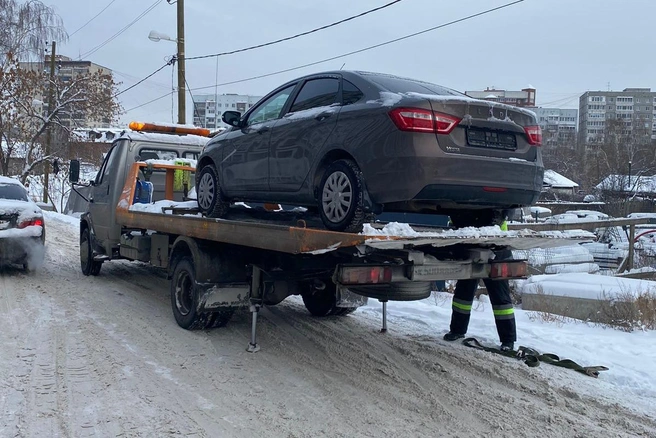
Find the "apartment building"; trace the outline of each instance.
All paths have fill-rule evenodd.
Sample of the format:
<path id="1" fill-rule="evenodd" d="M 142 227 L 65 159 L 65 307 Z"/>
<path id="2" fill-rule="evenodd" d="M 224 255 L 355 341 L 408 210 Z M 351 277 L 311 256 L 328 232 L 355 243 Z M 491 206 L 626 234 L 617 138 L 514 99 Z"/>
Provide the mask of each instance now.
<path id="1" fill-rule="evenodd" d="M 542 107 L 534 107 L 529 109 L 535 113 L 543 134 L 543 145 L 549 145 L 560 144 L 575 147 L 577 138 L 578 110 L 576 109 L 550 108 Z"/>
<path id="2" fill-rule="evenodd" d="M 465 94 L 473 98 L 477 99 L 497 102 L 520 107 L 535 107 L 536 95 L 536 89 L 531 86 L 519 91 L 512 91 L 496 89 L 495 87 L 488 87 L 484 90 L 480 91 L 465 91 Z"/>
<path id="3" fill-rule="evenodd" d="M 579 144 L 588 147 L 604 140 L 604 134 L 609 120 L 619 120 L 622 124 L 622 134 L 645 132 L 647 138 L 656 139 L 656 92 L 652 92 L 650 88 L 627 88 L 622 91 L 588 91 L 579 98 L 579 115 L 578 130 Z"/>
<path id="4" fill-rule="evenodd" d="M 55 58 L 56 65 L 55 74 L 62 82 L 65 85 L 71 82 L 76 76 L 83 75 L 94 74 L 98 72 L 111 75 L 112 73 L 111 69 L 102 66 L 89 61 L 75 61 L 68 57 L 61 55 L 56 55 Z M 110 118 L 97 121 L 88 120 L 85 114 L 81 112 L 77 113 L 73 112 L 63 112 L 58 115 L 63 125 L 72 129 L 77 128 L 108 128 L 111 122 Z M 50 63 L 50 56 L 46 55 L 44 62 L 21 62 L 20 67 L 26 69 L 37 71 L 42 71 L 47 70 Z M 44 111 L 47 107 L 47 99 L 42 95 L 39 101 L 44 102 Z"/>
<path id="5" fill-rule="evenodd" d="M 193 117 L 194 125 L 210 129 L 226 128 L 229 126 L 221 121 L 221 116 L 223 112 L 228 110 L 237 111 L 244 113 L 251 107 L 261 99 L 261 96 L 257 96 L 233 94 L 223 94 L 215 95 L 203 94 L 203 95 L 193 95 L 194 105 L 194 112 Z"/>

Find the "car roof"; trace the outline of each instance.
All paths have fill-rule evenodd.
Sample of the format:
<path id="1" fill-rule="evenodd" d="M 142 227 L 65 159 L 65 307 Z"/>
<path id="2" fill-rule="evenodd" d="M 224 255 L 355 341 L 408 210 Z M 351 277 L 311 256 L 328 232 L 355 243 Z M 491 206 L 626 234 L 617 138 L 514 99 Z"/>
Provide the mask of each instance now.
<path id="1" fill-rule="evenodd" d="M 18 180 L 17 179 L 4 176 L 1 176 L 0 174 L 0 184 L 8 184 L 17 185 L 23 187 L 24 187 L 22 183 Z"/>

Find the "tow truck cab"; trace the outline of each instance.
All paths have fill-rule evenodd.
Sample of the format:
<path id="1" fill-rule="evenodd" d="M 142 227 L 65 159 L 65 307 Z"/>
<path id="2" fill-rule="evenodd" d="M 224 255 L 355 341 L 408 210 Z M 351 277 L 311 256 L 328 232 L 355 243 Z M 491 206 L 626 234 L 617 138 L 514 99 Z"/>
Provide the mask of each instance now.
<path id="1" fill-rule="evenodd" d="M 77 194 L 87 201 L 85 211 L 80 215 L 80 235 L 87 227 L 95 254 L 105 255 L 107 259 L 117 258 L 122 230 L 116 219 L 116 206 L 121 195 L 129 169 L 134 162 L 153 160 L 175 160 L 195 168 L 195 162 L 209 138 L 210 131 L 206 129 L 149 124 L 138 122 L 130 122 L 130 131 L 126 131 L 115 140 L 107 153 L 95 178 Z M 164 185 L 165 172 L 154 170 L 148 179 L 152 182 L 153 191 L 150 200 L 155 201 L 164 199 Z M 184 188 L 174 191 L 174 199 L 181 202 L 186 195 Z M 76 183 L 79 178 L 79 174 L 71 177 L 71 182 Z M 186 188 L 190 190 L 194 183 L 193 178 Z M 79 163 L 70 163 L 79 169 Z"/>

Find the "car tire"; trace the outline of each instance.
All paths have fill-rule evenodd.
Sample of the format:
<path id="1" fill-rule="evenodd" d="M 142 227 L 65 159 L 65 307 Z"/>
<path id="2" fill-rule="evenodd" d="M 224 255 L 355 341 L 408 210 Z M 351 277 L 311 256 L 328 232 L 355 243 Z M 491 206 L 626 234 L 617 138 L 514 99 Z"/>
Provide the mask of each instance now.
<path id="1" fill-rule="evenodd" d="M 222 218 L 226 216 L 229 209 L 230 203 L 224 200 L 222 194 L 217 171 L 213 165 L 205 165 L 198 174 L 197 185 L 197 201 L 200 212 L 204 215 L 211 218 Z"/>
<path id="2" fill-rule="evenodd" d="M 86 276 L 92 275 L 96 276 L 100 273 L 102 262 L 93 261 L 93 249 L 89 229 L 85 228 L 82 232 L 80 238 L 80 261 L 82 273 Z"/>
<path id="3" fill-rule="evenodd" d="M 177 261 L 170 283 L 171 302 L 173 313 L 177 323 L 180 327 L 189 330 L 208 329 L 226 325 L 236 309 L 228 308 L 212 312 L 198 312 L 198 295 L 195 288 L 195 272 L 191 259 L 187 257 L 183 257 Z"/>
<path id="4" fill-rule="evenodd" d="M 334 162 L 327 167 L 321 180 L 318 192 L 318 210 L 323 223 L 328 230 L 342 232 L 361 232 L 365 220 L 364 201 L 364 193 L 365 187 L 363 175 L 356 163 L 351 160 L 343 159 Z"/>
<path id="5" fill-rule="evenodd" d="M 355 311 L 359 307 L 337 307 L 336 285 L 328 278 L 325 283 L 326 287 L 323 289 L 318 289 L 314 288 L 309 285 L 307 291 L 301 294 L 305 306 L 311 315 L 318 317 L 335 316 L 345 316 Z"/>

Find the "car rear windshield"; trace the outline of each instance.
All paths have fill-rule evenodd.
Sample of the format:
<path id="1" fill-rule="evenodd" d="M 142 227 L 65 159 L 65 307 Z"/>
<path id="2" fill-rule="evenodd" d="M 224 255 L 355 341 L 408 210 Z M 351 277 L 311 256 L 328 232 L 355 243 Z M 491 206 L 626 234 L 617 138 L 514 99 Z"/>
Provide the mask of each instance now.
<path id="1" fill-rule="evenodd" d="M 365 77 L 390 92 L 403 93 L 414 92 L 424 94 L 463 96 L 463 94 L 442 86 L 426 82 L 393 76 L 379 75 L 368 75 Z"/>
<path id="2" fill-rule="evenodd" d="M 6 199 L 15 200 L 28 201 L 27 193 L 22 187 L 16 184 L 0 184 L 0 199 Z"/>

